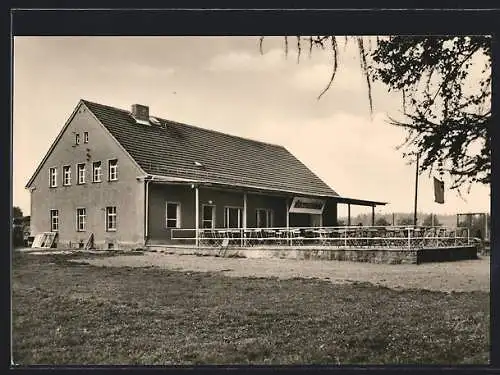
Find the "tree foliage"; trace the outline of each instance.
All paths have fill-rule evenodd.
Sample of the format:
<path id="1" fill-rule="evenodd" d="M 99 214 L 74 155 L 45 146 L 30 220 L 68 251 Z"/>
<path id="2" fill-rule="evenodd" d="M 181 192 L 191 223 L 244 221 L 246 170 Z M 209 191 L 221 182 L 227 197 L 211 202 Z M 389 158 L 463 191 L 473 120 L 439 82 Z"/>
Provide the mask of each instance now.
<path id="1" fill-rule="evenodd" d="M 414 224 L 413 219 L 411 216 L 400 217 L 397 223 L 397 225 L 412 225 Z"/>
<path id="2" fill-rule="evenodd" d="M 375 225 L 378 226 L 389 226 L 390 224 L 385 217 L 380 217 L 375 221 Z"/>
<path id="3" fill-rule="evenodd" d="M 401 95 L 402 119 L 389 118 L 389 123 L 407 129 L 407 136 L 401 146 L 407 148 L 402 157 L 414 160 L 417 154 L 420 160 L 419 173 L 436 171 L 441 175 L 448 174 L 453 180 L 451 188 L 460 188 L 465 183 L 489 183 L 491 178 L 490 136 L 489 131 L 491 124 L 491 36 L 402 36 L 376 37 L 296 36 L 297 59 L 299 63 L 304 43 L 311 54 L 314 48 L 330 49 L 332 57 L 332 74 L 324 89 L 319 95 L 318 100 L 328 91 L 334 82 L 339 62 L 339 44 L 343 41 L 344 45 L 354 42 L 360 57 L 360 67 L 366 79 L 370 111 L 373 112 L 372 85 L 376 81 L 384 84 L 389 91 L 398 91 Z M 285 37 L 285 54 L 289 53 L 289 37 Z M 260 38 L 261 53 L 264 38 Z"/>
<path id="4" fill-rule="evenodd" d="M 423 221 L 422 225 L 425 226 L 441 226 L 441 224 L 436 216 L 437 215 L 432 214 L 428 214 Z"/>
<path id="5" fill-rule="evenodd" d="M 392 120 L 393 124 L 409 129 L 405 144 L 414 147 L 414 152 L 420 153 L 421 171 L 436 169 L 441 174 L 448 172 L 453 178 L 453 187 L 458 187 L 465 182 L 490 183 L 491 171 L 490 144 L 489 129 L 491 118 L 491 38 L 483 36 L 469 37 L 396 37 L 380 41 L 372 56 L 375 63 L 373 69 L 373 77 L 386 84 L 390 89 L 401 91 L 404 96 L 403 107 L 404 119 L 399 121 Z M 478 72 L 473 70 L 480 63 Z"/>
<path id="6" fill-rule="evenodd" d="M 23 213 L 21 208 L 17 206 L 14 206 L 13 209 L 13 218 L 21 218 L 23 217 Z"/>

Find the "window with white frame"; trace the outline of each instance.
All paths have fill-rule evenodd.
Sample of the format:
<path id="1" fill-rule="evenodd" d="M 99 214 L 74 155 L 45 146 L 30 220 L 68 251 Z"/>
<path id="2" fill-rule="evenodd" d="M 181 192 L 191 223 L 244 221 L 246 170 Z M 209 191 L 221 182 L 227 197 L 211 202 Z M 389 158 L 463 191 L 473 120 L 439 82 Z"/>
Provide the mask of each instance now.
<path id="1" fill-rule="evenodd" d="M 273 210 L 271 209 L 256 209 L 256 227 L 259 228 L 268 228 L 273 226 Z"/>
<path id="2" fill-rule="evenodd" d="M 202 228 L 207 229 L 211 229 L 215 228 L 215 206 L 213 205 L 203 205 L 202 208 Z"/>
<path id="3" fill-rule="evenodd" d="M 112 206 L 110 207 L 106 207 L 106 230 L 109 231 L 116 231 L 117 217 L 117 213 L 116 206 Z"/>
<path id="4" fill-rule="evenodd" d="M 89 136 L 88 132 L 84 132 L 84 143 L 88 143 L 89 137 Z"/>
<path id="5" fill-rule="evenodd" d="M 86 229 L 86 209 L 84 208 L 77 208 L 77 213 L 76 217 L 77 223 L 77 231 L 85 231 Z"/>
<path id="6" fill-rule="evenodd" d="M 54 168 L 50 168 L 49 173 L 49 186 L 52 187 L 57 187 L 57 168 L 53 167 Z"/>
<path id="7" fill-rule="evenodd" d="M 166 227 L 169 228 L 180 228 L 180 205 L 179 203 L 171 202 L 167 202 L 166 205 Z"/>
<path id="8" fill-rule="evenodd" d="M 224 220 L 226 229 L 227 228 L 239 228 L 241 227 L 242 219 L 242 212 L 241 208 L 237 207 L 225 207 L 225 216 Z"/>
<path id="9" fill-rule="evenodd" d="M 108 161 L 108 180 L 110 181 L 114 181 L 118 179 L 117 176 L 117 159 L 113 159 Z"/>
<path id="10" fill-rule="evenodd" d="M 77 133 L 75 135 L 75 144 L 78 145 L 80 144 L 80 135 L 81 134 Z"/>
<path id="11" fill-rule="evenodd" d="M 83 163 L 77 165 L 78 180 L 78 184 L 85 184 L 85 164 Z"/>
<path id="12" fill-rule="evenodd" d="M 98 162 L 93 162 L 93 182 L 101 182 L 102 180 L 102 165 L 101 161 L 96 161 Z"/>
<path id="13" fill-rule="evenodd" d="M 67 186 L 70 185 L 71 185 L 71 166 L 63 166 L 63 185 Z"/>
<path id="14" fill-rule="evenodd" d="M 51 232 L 58 232 L 59 226 L 59 217 L 58 210 L 56 209 L 51 209 L 50 212 L 50 218 Z"/>

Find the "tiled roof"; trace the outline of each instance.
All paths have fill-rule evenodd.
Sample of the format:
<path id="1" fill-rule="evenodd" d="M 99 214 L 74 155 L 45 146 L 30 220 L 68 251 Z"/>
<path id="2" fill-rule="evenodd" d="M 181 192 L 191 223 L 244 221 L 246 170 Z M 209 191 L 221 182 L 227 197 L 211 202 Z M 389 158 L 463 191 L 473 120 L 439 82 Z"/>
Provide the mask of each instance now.
<path id="1" fill-rule="evenodd" d="M 211 182 L 217 184 L 257 187 L 263 190 L 276 190 L 320 196 L 337 196 L 339 195 L 282 146 L 247 139 L 193 126 L 158 118 L 162 126 L 153 124 L 150 126 L 137 123 L 128 111 L 83 100 L 83 102 L 126 150 L 147 174 L 169 177 L 177 177 Z M 196 166 L 195 162 L 201 163 L 201 166 Z"/>

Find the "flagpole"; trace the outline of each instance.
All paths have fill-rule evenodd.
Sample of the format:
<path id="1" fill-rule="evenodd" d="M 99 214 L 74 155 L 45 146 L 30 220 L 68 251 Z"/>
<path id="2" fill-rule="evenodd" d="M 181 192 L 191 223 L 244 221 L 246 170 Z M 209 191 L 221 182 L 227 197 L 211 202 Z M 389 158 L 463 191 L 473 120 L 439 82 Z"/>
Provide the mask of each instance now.
<path id="1" fill-rule="evenodd" d="M 418 225 L 417 224 L 417 208 L 418 188 L 418 178 L 419 172 L 418 174 L 419 164 L 419 153 L 417 153 L 416 165 L 415 184 L 415 189 L 414 208 L 414 226 Z"/>

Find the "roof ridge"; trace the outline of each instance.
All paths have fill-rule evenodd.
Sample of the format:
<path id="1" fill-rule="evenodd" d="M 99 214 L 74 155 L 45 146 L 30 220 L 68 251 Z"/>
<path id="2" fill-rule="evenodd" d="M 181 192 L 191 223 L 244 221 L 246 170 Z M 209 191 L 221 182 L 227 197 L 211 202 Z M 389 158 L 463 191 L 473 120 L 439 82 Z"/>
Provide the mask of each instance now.
<path id="1" fill-rule="evenodd" d="M 154 117 L 164 122 L 171 123 L 198 129 L 205 131 L 219 134 L 230 137 L 237 138 L 247 141 L 254 142 L 259 144 L 263 144 L 285 149 L 288 153 L 289 152 L 284 146 L 277 144 L 254 139 L 237 135 L 231 134 L 216 130 L 206 128 L 201 126 L 189 124 L 172 120 L 167 119 L 154 115 L 150 115 L 150 117 Z M 81 99 L 82 102 L 96 105 L 116 110 L 130 114 L 131 112 L 128 110 L 87 100 Z"/>

